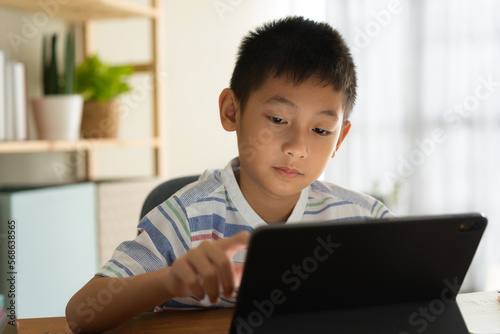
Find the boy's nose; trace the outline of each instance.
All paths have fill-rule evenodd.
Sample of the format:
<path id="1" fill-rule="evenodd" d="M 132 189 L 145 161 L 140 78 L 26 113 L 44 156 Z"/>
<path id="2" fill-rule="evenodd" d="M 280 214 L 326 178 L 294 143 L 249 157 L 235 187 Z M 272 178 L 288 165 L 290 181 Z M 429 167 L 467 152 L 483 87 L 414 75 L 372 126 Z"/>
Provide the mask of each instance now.
<path id="1" fill-rule="evenodd" d="M 295 134 L 291 134 L 287 139 L 283 145 L 283 153 L 292 157 L 297 158 L 306 158 L 308 153 L 307 146 L 307 140 L 304 135 Z"/>

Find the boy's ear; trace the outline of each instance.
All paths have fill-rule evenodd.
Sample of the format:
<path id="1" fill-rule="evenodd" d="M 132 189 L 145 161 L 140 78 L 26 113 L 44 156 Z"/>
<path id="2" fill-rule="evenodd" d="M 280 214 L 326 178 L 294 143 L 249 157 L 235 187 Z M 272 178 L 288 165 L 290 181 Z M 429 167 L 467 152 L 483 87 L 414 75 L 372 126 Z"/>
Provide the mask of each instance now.
<path id="1" fill-rule="evenodd" d="M 334 157 L 337 151 L 344 140 L 349 132 L 351 128 L 351 123 L 350 121 L 346 121 L 341 132 L 335 149 L 333 153 L 332 158 Z"/>
<path id="2" fill-rule="evenodd" d="M 233 90 L 229 88 L 225 88 L 221 93 L 219 97 L 219 108 L 221 123 L 225 130 L 231 132 L 237 130 L 237 114 L 239 110 L 239 102 Z"/>

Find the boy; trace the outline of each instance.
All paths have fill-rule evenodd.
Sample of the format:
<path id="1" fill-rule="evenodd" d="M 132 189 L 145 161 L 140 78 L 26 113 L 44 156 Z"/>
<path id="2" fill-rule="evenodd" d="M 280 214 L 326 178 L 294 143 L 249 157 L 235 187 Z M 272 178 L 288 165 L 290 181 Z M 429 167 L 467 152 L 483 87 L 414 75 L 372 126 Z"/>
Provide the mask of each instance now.
<path id="1" fill-rule="evenodd" d="M 230 307 L 234 305 L 233 294 L 241 278 L 244 252 L 237 252 L 247 247 L 250 232 L 259 225 L 356 218 L 378 218 L 388 215 L 388 210 L 379 202 L 368 196 L 317 181 L 329 161 L 333 157 L 350 130 L 349 114 L 353 107 L 356 94 L 356 74 L 351 55 L 341 36 L 327 24 L 314 22 L 300 17 L 291 17 L 269 23 L 249 34 L 242 42 L 229 88 L 223 90 L 219 99 L 220 117 L 223 129 L 237 132 L 239 157 L 231 161 L 225 169 L 205 172 L 198 181 L 184 188 L 149 213 L 139 224 L 140 235 L 133 241 L 124 242 L 118 247 L 110 261 L 68 303 L 66 314 L 70 327 L 87 331 L 100 331 L 114 327 L 154 306 L 158 310 L 173 308 Z"/>

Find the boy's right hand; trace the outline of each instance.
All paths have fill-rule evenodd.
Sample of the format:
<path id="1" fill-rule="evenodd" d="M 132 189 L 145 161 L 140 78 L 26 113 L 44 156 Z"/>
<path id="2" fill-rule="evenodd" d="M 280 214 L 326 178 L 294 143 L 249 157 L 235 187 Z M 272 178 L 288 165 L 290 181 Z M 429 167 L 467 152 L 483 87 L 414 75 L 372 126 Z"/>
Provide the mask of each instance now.
<path id="1" fill-rule="evenodd" d="M 167 291 L 171 296 L 171 298 L 193 296 L 202 300 L 208 294 L 211 303 L 215 304 L 219 302 L 219 297 L 221 290 L 224 294 L 225 298 L 231 298 L 235 289 L 240 283 L 243 270 L 243 264 L 237 265 L 233 264 L 232 258 L 237 251 L 247 248 L 250 237 L 250 233 L 243 231 L 231 237 L 222 239 L 215 241 L 204 241 L 197 247 L 192 249 L 186 254 L 176 260 L 170 268 L 166 277 L 165 284 Z"/>

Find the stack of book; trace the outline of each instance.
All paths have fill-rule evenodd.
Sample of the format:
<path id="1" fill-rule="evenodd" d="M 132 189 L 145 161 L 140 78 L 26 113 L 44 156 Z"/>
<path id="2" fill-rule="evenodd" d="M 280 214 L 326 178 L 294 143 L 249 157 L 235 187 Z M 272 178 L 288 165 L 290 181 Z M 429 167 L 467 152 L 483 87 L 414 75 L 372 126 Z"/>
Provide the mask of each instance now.
<path id="1" fill-rule="evenodd" d="M 25 64 L 21 62 L 13 60 L 9 60 L 8 54 L 4 51 L 0 50 L 0 141 L 18 141 L 27 140 L 28 135 L 27 118 L 28 103 L 27 102 L 27 73 Z"/>

